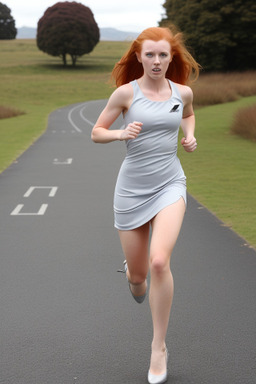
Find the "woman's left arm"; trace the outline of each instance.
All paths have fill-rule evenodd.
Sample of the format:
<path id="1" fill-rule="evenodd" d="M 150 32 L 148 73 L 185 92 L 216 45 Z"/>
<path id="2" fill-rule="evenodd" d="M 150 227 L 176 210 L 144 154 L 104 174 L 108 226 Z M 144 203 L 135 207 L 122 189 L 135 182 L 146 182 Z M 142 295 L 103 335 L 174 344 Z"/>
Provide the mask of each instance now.
<path id="1" fill-rule="evenodd" d="M 182 90 L 181 94 L 183 102 L 184 107 L 183 110 L 183 117 L 181 123 L 181 127 L 183 131 L 185 137 L 182 138 L 181 143 L 183 146 L 184 150 L 188 152 L 192 152 L 197 148 L 197 144 L 196 139 L 194 136 L 195 128 L 195 117 L 192 104 L 193 100 L 193 93 L 190 87 L 186 86 L 182 86 Z"/>

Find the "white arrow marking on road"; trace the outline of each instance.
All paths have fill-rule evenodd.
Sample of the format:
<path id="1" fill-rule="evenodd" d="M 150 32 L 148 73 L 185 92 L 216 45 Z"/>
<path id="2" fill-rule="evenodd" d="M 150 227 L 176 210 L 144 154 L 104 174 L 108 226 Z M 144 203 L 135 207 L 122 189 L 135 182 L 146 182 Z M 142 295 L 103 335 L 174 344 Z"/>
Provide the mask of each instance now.
<path id="1" fill-rule="evenodd" d="M 17 216 L 17 215 L 30 216 L 40 215 L 44 215 L 48 206 L 48 204 L 42 204 L 38 212 L 21 212 L 21 211 L 24 206 L 24 204 L 19 204 L 11 213 L 10 215 Z"/>

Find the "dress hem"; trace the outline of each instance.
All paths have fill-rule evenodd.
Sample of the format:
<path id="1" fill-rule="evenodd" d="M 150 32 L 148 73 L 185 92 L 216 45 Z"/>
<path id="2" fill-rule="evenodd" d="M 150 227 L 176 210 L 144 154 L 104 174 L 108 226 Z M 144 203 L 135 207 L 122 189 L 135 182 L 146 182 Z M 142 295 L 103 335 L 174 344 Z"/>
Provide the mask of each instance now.
<path id="1" fill-rule="evenodd" d="M 123 231 L 127 231 L 136 229 L 141 227 L 152 220 L 157 214 L 165 208 L 177 202 L 182 198 L 183 199 L 185 204 L 185 208 L 187 209 L 187 202 L 186 195 L 184 198 L 184 195 L 180 194 L 176 200 L 172 202 L 168 202 L 162 205 L 157 209 L 153 211 L 153 212 L 147 220 L 142 220 L 141 223 L 135 226 L 128 227 L 118 226 L 115 221 L 114 226 L 117 230 Z"/>

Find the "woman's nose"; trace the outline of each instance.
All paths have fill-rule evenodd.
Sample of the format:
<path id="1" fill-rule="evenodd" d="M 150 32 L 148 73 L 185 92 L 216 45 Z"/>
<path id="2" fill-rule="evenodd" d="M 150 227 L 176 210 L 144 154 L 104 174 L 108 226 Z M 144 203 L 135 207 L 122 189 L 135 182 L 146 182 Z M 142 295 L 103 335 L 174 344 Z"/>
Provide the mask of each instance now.
<path id="1" fill-rule="evenodd" d="M 155 63 L 159 63 L 160 61 L 159 55 L 156 55 L 155 58 Z"/>

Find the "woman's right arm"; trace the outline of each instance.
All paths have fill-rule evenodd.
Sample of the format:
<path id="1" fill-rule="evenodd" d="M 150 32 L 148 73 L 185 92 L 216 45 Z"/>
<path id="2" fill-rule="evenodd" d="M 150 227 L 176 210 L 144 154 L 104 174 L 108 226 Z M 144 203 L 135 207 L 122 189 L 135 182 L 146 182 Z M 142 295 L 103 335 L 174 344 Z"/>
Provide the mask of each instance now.
<path id="1" fill-rule="evenodd" d="M 132 139 L 136 137 L 140 131 L 142 124 L 138 122 L 134 122 L 130 124 L 123 130 L 119 129 L 117 130 L 111 130 L 109 129 L 114 122 L 119 116 L 121 113 L 129 108 L 133 96 L 133 92 L 130 84 L 127 84 L 116 89 L 110 97 L 108 102 L 106 106 L 100 115 L 92 130 L 91 139 L 96 143 L 107 143 L 118 140 L 123 140 Z"/>

